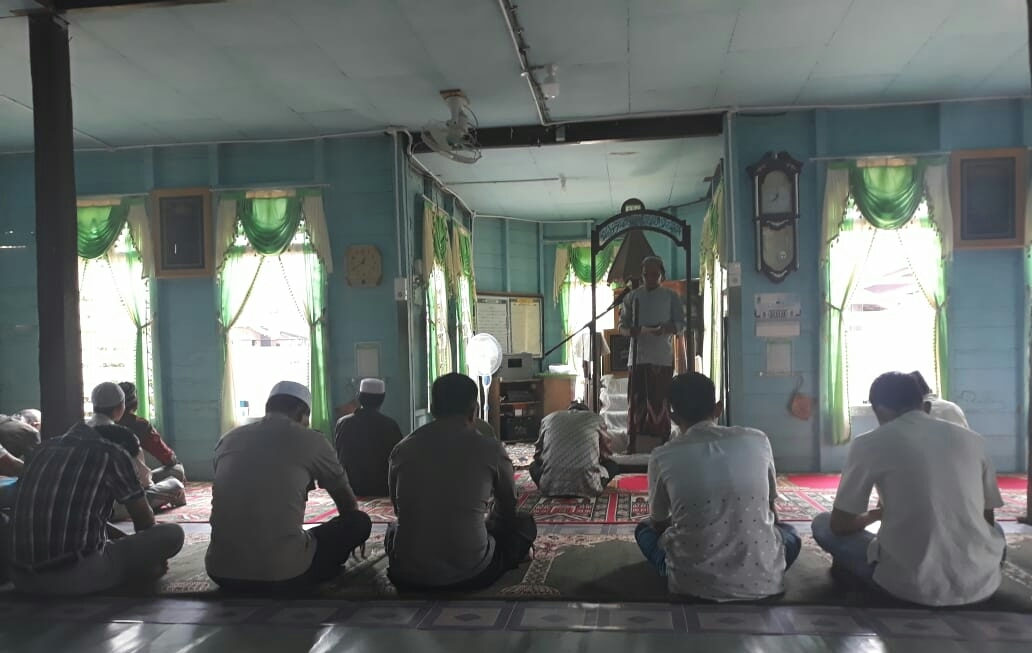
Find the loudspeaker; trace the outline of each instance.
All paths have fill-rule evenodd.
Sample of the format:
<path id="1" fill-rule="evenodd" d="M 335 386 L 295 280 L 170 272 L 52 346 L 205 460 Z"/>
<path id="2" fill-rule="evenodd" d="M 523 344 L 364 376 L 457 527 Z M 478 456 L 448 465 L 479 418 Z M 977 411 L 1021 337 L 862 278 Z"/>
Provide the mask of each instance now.
<path id="1" fill-rule="evenodd" d="M 156 190 L 152 195 L 152 204 L 157 214 L 157 237 L 156 276 L 160 278 L 182 278 L 211 277 L 214 271 L 212 239 L 211 196 L 209 189 Z"/>

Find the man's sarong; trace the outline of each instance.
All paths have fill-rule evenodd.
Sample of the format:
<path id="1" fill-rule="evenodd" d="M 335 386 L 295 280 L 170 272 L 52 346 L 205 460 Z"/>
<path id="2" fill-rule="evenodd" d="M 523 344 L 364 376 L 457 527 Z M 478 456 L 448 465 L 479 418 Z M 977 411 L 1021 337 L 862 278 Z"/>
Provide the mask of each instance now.
<path id="1" fill-rule="evenodd" d="M 673 376 L 673 367 L 643 364 L 632 367 L 628 389 L 628 434 L 638 436 L 643 435 L 657 437 L 663 442 L 669 439 L 671 431 L 671 421 L 669 405 L 669 392 Z"/>

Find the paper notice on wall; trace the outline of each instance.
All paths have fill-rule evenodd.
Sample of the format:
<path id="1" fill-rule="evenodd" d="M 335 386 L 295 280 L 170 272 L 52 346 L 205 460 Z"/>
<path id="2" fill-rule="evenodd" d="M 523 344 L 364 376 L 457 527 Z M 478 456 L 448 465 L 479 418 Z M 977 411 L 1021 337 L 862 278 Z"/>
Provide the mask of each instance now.
<path id="1" fill-rule="evenodd" d="M 792 338 L 800 336 L 801 302 L 798 295 L 787 293 L 759 293 L 754 296 L 754 315 L 756 323 L 756 336 L 760 338 Z"/>
<path id="2" fill-rule="evenodd" d="M 542 319 L 541 300 L 534 298 L 512 298 L 510 303 L 511 353 L 529 353 L 534 357 L 542 357 Z"/>
<path id="3" fill-rule="evenodd" d="M 501 346 L 503 353 L 511 353 L 511 340 L 509 318 L 509 300 L 505 298 L 486 298 L 478 297 L 477 301 L 476 326 L 476 333 L 487 333 L 495 337 Z"/>

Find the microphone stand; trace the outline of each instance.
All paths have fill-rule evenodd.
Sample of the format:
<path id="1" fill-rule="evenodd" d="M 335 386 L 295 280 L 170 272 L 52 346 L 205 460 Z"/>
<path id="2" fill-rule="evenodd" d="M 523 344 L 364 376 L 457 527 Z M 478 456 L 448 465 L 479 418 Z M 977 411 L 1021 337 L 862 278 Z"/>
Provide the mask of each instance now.
<path id="1" fill-rule="evenodd" d="M 603 311 L 594 317 L 589 321 L 571 333 L 556 345 L 551 348 L 542 355 L 542 363 L 547 357 L 570 341 L 582 331 L 589 328 L 601 318 L 617 307 L 623 300 L 622 294 L 616 301 Z"/>

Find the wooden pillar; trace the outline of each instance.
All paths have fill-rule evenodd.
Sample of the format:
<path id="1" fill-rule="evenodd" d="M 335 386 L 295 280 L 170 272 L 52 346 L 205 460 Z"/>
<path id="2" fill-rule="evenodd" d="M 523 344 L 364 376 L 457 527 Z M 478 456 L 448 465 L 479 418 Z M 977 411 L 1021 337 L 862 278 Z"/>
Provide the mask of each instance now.
<path id="1" fill-rule="evenodd" d="M 1018 521 L 1032 526 L 1032 378 L 1030 378 L 1028 386 L 1030 395 L 1027 406 L 1026 427 L 1026 452 L 1027 460 L 1026 473 L 1027 477 L 1026 488 L 1026 512 L 1024 516 L 1019 517 Z M 1027 0 L 1027 35 L 1032 37 L 1032 0 Z M 1032 376 L 1032 341 L 1026 344 L 1029 350 L 1029 372 Z M 1032 83 L 1032 42 L 1029 43 L 1030 81 Z M 1019 180 L 1020 184 L 1024 180 Z M 1030 337 L 1026 333 L 1026 338 Z"/>
<path id="2" fill-rule="evenodd" d="M 39 379 L 44 438 L 58 435 L 83 417 L 82 351 L 79 312 L 76 197 L 73 152 L 73 128 L 68 29 L 59 17 L 45 13 L 29 15 L 29 42 L 34 114 L 37 269 L 37 294 L 39 333 Z"/>

